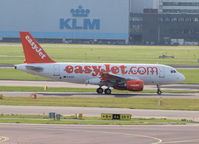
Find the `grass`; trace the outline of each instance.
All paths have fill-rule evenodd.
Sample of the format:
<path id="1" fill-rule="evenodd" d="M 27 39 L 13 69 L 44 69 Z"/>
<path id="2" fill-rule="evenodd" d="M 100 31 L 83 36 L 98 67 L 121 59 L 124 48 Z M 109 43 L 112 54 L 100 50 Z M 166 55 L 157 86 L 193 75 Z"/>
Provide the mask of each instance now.
<path id="1" fill-rule="evenodd" d="M 185 80 L 183 83 L 198 84 L 199 84 L 199 69 L 179 69 L 178 71 L 184 75 L 186 79 Z"/>
<path id="2" fill-rule="evenodd" d="M 95 121 L 79 120 L 66 120 L 62 121 L 61 119 L 61 121 L 45 120 L 36 120 L 20 119 L 0 119 L 0 123 L 20 123 L 37 124 L 73 124 L 90 125 L 157 125 L 170 124 L 174 124 L 179 125 L 179 124 L 183 125 L 187 123 L 185 122 L 174 122 L 168 123 L 152 122 L 154 123 L 150 122 L 141 122 L 125 121 Z"/>
<path id="3" fill-rule="evenodd" d="M 194 123 L 198 123 L 193 121 L 187 120 L 169 120 L 164 118 L 160 119 L 150 118 L 151 119 L 137 118 L 132 118 L 132 119 L 127 121 L 111 120 L 101 120 L 101 118 L 97 117 L 84 117 L 83 119 L 79 120 L 77 119 L 73 116 L 61 116 L 61 120 L 60 121 L 56 120 L 49 120 L 47 115 L 5 115 L 1 114 L 0 117 L 0 123 L 24 123 L 43 124 L 80 124 L 99 125 L 144 125 L 151 124 L 155 125 L 170 124 L 179 124 Z"/>
<path id="4" fill-rule="evenodd" d="M 38 76 L 30 74 L 17 70 L 10 68 L 0 68 L 0 79 L 3 80 L 51 80 L 46 78 L 45 78 Z M 187 83 L 198 84 L 199 82 L 199 78 L 198 73 L 199 75 L 199 69 L 179 69 L 178 71 L 181 73 L 185 75 L 186 79 L 183 83 Z"/>
<path id="5" fill-rule="evenodd" d="M 97 89 L 89 88 L 60 88 L 54 87 L 56 88 L 48 88 L 48 90 L 44 90 L 44 87 L 22 87 L 18 86 L 20 87 L 10 86 L 0 86 L 0 91 L 8 91 L 12 92 L 10 91 L 16 92 L 14 91 L 27 92 L 95 92 L 96 90 Z"/>
<path id="6" fill-rule="evenodd" d="M 177 98 L 162 98 L 161 101 L 161 106 L 158 105 L 159 98 L 107 98 L 82 98 L 58 97 L 50 97 L 52 98 L 46 97 L 40 97 L 34 100 L 28 97 L 4 97 L 3 100 L 0 100 L 0 105 L 4 105 L 25 106 L 48 106 L 75 107 L 103 107 L 120 108 L 141 109 L 152 109 L 173 110 L 189 110 L 198 111 L 199 109 L 199 99 L 195 99 L 181 98 L 183 99 Z"/>
<path id="7" fill-rule="evenodd" d="M 124 46 L 102 45 L 79 45 L 57 44 L 44 44 L 42 46 L 52 59 L 56 60 L 58 62 L 95 62 L 118 63 L 157 63 L 171 65 L 198 65 L 199 53 L 199 47 L 195 46 Z M 9 64 L 19 64 L 24 62 L 24 56 L 21 44 L 16 44 L 14 45 L 0 45 L 0 63 Z M 159 59 L 158 57 L 163 54 L 170 56 L 175 56 L 175 59 Z"/>
<path id="8" fill-rule="evenodd" d="M 0 79 L 3 80 L 49 80 L 49 79 L 34 75 L 30 74 L 17 70 L 16 70 L 12 68 L 0 68 Z"/>
<path id="9" fill-rule="evenodd" d="M 71 92 L 92 92 L 92 93 L 96 91 L 96 89 L 92 88 L 63 88 L 51 87 L 46 90 L 45 91 L 44 87 L 30 87 L 22 86 L 24 87 L 20 86 L 0 86 L 0 91 L 13 92 L 68 92 L 66 93 Z M 186 90 L 162 90 L 163 93 L 199 93 L 199 89 L 198 91 L 194 90 L 184 91 Z M 129 91 L 125 91 L 117 90 L 113 89 L 112 92 L 116 94 L 122 93 L 129 94 L 135 94 L 139 92 L 137 92 Z M 146 90 L 140 92 L 138 93 L 155 93 L 158 91 L 156 90 L 148 90 L 144 89 Z M 0 98 L 1 100 L 1 96 Z"/>

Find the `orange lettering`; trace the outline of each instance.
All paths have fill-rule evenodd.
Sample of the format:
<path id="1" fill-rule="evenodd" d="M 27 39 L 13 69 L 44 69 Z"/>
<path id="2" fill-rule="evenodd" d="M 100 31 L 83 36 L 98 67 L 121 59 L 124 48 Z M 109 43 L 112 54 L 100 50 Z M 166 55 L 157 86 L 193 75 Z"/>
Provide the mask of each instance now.
<path id="1" fill-rule="evenodd" d="M 92 69 L 91 71 L 91 66 L 85 66 L 84 69 L 86 74 L 87 74 L 91 73 Z"/>
<path id="2" fill-rule="evenodd" d="M 140 75 L 144 75 L 146 72 L 146 68 L 144 67 L 139 67 L 138 70 L 138 72 Z M 143 68 L 143 72 L 142 70 Z"/>
<path id="3" fill-rule="evenodd" d="M 120 67 L 122 75 L 123 74 L 127 74 L 126 69 L 125 71 L 126 67 L 127 66 L 121 65 Z"/>
<path id="4" fill-rule="evenodd" d="M 73 73 L 73 66 L 69 65 L 68 66 L 67 65 L 65 69 L 66 73 Z"/>
<path id="5" fill-rule="evenodd" d="M 100 72 L 101 66 L 96 67 L 98 66 L 92 66 L 92 67 L 94 71 L 94 73 L 92 73 L 92 76 L 97 76 Z"/>
<path id="6" fill-rule="evenodd" d="M 158 74 L 158 68 L 156 67 L 147 67 L 147 75 L 149 75 L 150 69 L 153 76 L 154 73 L 154 68 L 157 76 Z"/>
<path id="7" fill-rule="evenodd" d="M 131 73 L 135 75 L 137 74 L 137 68 L 138 67 L 131 67 L 130 70 Z M 136 69 L 135 73 L 133 70 L 133 69 Z"/>
<path id="8" fill-rule="evenodd" d="M 114 74 L 118 74 L 119 72 L 119 67 L 115 66 L 114 65 L 111 69 L 111 72 Z"/>
<path id="9" fill-rule="evenodd" d="M 107 74 L 109 71 L 110 73 L 110 64 L 105 64 Z"/>
<path id="10" fill-rule="evenodd" d="M 75 66 L 76 70 L 75 68 L 75 73 L 81 73 L 79 74 L 83 73 L 82 67 L 80 66 Z"/>

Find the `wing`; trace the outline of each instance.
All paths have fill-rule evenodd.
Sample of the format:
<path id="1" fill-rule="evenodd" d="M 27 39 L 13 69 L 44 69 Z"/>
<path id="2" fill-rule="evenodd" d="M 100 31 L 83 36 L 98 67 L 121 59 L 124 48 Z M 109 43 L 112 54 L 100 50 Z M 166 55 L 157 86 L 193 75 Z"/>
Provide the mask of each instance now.
<path id="1" fill-rule="evenodd" d="M 123 78 L 123 77 L 112 74 L 107 73 L 103 73 L 100 78 L 102 80 L 100 81 L 105 81 L 118 80 L 125 80 L 125 78 Z"/>
<path id="2" fill-rule="evenodd" d="M 101 84 L 112 87 L 119 84 L 119 83 L 123 83 L 127 80 L 129 79 L 129 78 L 116 75 L 108 73 L 104 73 L 100 76 L 101 82 Z"/>
<path id="3" fill-rule="evenodd" d="M 116 85 L 119 85 L 124 83 L 128 80 L 138 80 L 136 77 L 128 76 L 123 77 L 125 76 L 121 76 L 113 74 L 107 73 L 103 73 L 100 77 L 101 81 L 100 81 L 102 85 L 110 86 L 112 87 Z"/>

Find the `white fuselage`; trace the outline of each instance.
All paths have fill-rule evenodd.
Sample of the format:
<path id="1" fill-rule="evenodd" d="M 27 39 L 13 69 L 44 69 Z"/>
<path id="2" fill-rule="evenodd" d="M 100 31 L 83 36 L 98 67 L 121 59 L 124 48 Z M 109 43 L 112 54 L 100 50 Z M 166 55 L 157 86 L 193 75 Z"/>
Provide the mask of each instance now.
<path id="1" fill-rule="evenodd" d="M 49 63 L 45 64 L 24 64 L 16 65 L 16 69 L 17 69 L 33 74 L 53 79 L 53 80 L 64 81 L 73 83 L 90 84 L 100 85 L 100 77 L 102 73 L 107 73 L 121 77 L 125 79 L 132 80 L 143 80 L 143 81 L 145 85 L 160 84 L 160 85 L 165 84 L 179 83 L 183 81 L 185 79 L 183 75 L 178 72 L 172 67 L 164 65 L 154 64 L 115 64 L 95 63 Z"/>

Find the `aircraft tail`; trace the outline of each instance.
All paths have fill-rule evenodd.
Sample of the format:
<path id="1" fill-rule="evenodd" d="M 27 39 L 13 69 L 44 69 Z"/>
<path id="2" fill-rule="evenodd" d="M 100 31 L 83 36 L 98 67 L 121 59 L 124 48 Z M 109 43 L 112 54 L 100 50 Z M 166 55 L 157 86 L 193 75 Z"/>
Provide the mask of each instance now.
<path id="1" fill-rule="evenodd" d="M 32 36 L 29 32 L 20 32 L 21 42 L 22 42 L 25 58 L 24 64 L 25 63 L 55 63 L 55 61 L 50 58 L 42 48 Z"/>

